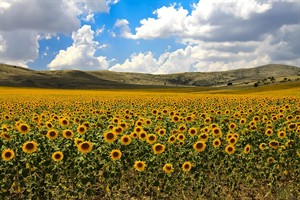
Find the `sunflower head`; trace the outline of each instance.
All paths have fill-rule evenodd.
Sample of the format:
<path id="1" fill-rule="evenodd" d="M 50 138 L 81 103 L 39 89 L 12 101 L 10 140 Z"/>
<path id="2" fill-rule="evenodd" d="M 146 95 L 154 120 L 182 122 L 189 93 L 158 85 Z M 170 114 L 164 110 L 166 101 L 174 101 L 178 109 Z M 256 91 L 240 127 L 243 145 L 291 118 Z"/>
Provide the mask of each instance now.
<path id="1" fill-rule="evenodd" d="M 26 124 L 25 123 L 21 123 L 21 124 L 18 125 L 20 126 L 17 126 L 18 131 L 23 134 L 25 134 L 29 132 L 30 131 L 30 127 Z"/>
<path id="2" fill-rule="evenodd" d="M 56 162 L 58 162 L 62 160 L 64 156 L 62 152 L 60 151 L 56 151 L 58 152 L 54 152 L 52 155 L 52 160 Z"/>
<path id="3" fill-rule="evenodd" d="M 140 172 L 145 170 L 146 166 L 147 166 L 144 161 L 135 161 L 134 166 L 134 167 L 137 171 L 141 171 Z"/>
<path id="4" fill-rule="evenodd" d="M 201 152 L 205 150 L 206 146 L 206 145 L 203 141 L 199 141 L 195 143 L 194 143 L 193 147 L 197 152 Z"/>
<path id="5" fill-rule="evenodd" d="M 30 154 L 36 151 L 37 149 L 37 143 L 34 141 L 28 141 L 24 143 L 22 147 L 22 150 L 27 153 Z"/>
<path id="6" fill-rule="evenodd" d="M 13 150 L 10 149 L 6 149 L 2 151 L 2 158 L 4 161 L 8 161 L 14 158 L 15 154 Z"/>
<path id="7" fill-rule="evenodd" d="M 221 142 L 219 138 L 215 138 L 217 139 L 214 139 L 212 145 L 213 143 L 213 147 L 217 148 L 218 147 L 221 145 Z"/>
<path id="8" fill-rule="evenodd" d="M 182 170 L 185 172 L 187 172 L 191 170 L 192 166 L 191 162 L 187 161 L 183 163 L 182 166 Z"/>
<path id="9" fill-rule="evenodd" d="M 169 174 L 173 172 L 174 170 L 173 165 L 168 163 L 164 165 L 163 170 L 165 173 Z"/>
<path id="10" fill-rule="evenodd" d="M 77 131 L 79 134 L 83 134 L 87 132 L 87 127 L 85 125 L 81 125 L 77 127 Z"/>
<path id="11" fill-rule="evenodd" d="M 151 144 L 155 143 L 157 139 L 155 134 L 151 134 L 147 135 L 147 141 L 150 145 Z"/>
<path id="12" fill-rule="evenodd" d="M 114 149 L 116 150 L 112 150 L 110 154 L 111 159 L 115 161 L 115 160 L 119 160 L 122 156 L 122 152 L 118 149 Z"/>
<path id="13" fill-rule="evenodd" d="M 207 133 L 201 133 L 198 137 L 199 140 L 206 142 L 208 140 L 209 136 Z"/>
<path id="14" fill-rule="evenodd" d="M 90 142 L 86 141 L 83 142 L 78 145 L 78 150 L 83 153 L 87 153 L 91 151 L 93 146 Z"/>
<path id="15" fill-rule="evenodd" d="M 173 135 L 171 135 L 168 139 L 168 143 L 172 144 L 175 143 L 176 139 L 177 138 Z"/>
<path id="16" fill-rule="evenodd" d="M 283 139 L 286 137 L 286 132 L 284 131 L 279 131 L 277 135 L 278 135 L 278 138 Z"/>
<path id="17" fill-rule="evenodd" d="M 265 143 L 261 143 L 259 146 L 260 150 L 264 151 L 263 150 L 267 147 L 267 144 Z"/>
<path id="18" fill-rule="evenodd" d="M 273 149 L 277 149 L 279 146 L 279 142 L 275 140 L 272 140 L 269 142 L 269 146 Z"/>
<path id="19" fill-rule="evenodd" d="M 226 153 L 230 155 L 234 153 L 235 151 L 235 147 L 232 145 L 227 145 L 225 148 Z"/>
<path id="20" fill-rule="evenodd" d="M 188 134 L 191 136 L 193 136 L 197 135 L 198 131 L 197 128 L 191 128 L 188 130 Z"/>
<path id="21" fill-rule="evenodd" d="M 124 145 L 129 145 L 131 142 L 131 137 L 128 135 L 123 135 L 120 140 L 121 144 Z"/>
<path id="22" fill-rule="evenodd" d="M 181 133 L 177 135 L 177 140 L 182 141 L 186 140 L 185 139 L 185 135 Z"/>
<path id="23" fill-rule="evenodd" d="M 244 148 L 244 152 L 243 150 L 244 154 L 249 154 L 251 149 L 251 145 L 247 144 Z"/>
<path id="24" fill-rule="evenodd" d="M 164 152 L 165 150 L 165 145 L 158 143 L 154 145 L 153 146 L 153 150 L 154 154 L 160 154 Z"/>
<path id="25" fill-rule="evenodd" d="M 112 131 L 109 131 L 104 133 L 104 138 L 105 142 L 111 143 L 114 142 L 117 138 L 117 137 L 116 133 Z"/>
<path id="26" fill-rule="evenodd" d="M 139 134 L 139 139 L 141 140 L 145 140 L 146 139 L 148 135 L 147 136 L 147 132 L 143 131 L 142 130 Z"/>
<path id="27" fill-rule="evenodd" d="M 218 127 L 216 127 L 212 129 L 212 135 L 215 137 L 222 137 L 222 133 L 220 128 Z"/>
<path id="28" fill-rule="evenodd" d="M 161 137 L 165 135 L 166 133 L 166 129 L 159 129 L 157 132 L 160 137 L 161 135 Z"/>
<path id="29" fill-rule="evenodd" d="M 270 137 L 273 133 L 273 130 L 269 128 L 267 130 L 266 128 L 265 135 L 266 135 Z"/>
<path id="30" fill-rule="evenodd" d="M 56 130 L 52 129 L 50 130 L 48 130 L 46 136 L 48 138 L 51 140 L 53 140 L 57 138 L 58 136 L 58 132 Z"/>
<path id="31" fill-rule="evenodd" d="M 131 132 L 130 137 L 135 138 L 137 138 L 139 134 L 136 132 Z"/>
<path id="32" fill-rule="evenodd" d="M 70 130 L 64 130 L 63 133 L 63 137 L 67 139 L 72 139 L 74 135 L 74 132 Z"/>

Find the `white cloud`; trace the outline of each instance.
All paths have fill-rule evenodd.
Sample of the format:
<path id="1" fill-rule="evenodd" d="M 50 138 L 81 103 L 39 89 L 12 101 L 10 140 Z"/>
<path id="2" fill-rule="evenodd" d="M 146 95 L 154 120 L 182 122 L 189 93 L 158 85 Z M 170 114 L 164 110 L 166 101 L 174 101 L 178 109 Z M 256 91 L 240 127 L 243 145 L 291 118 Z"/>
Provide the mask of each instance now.
<path id="1" fill-rule="evenodd" d="M 58 54 L 51 62 L 48 66 L 51 70 L 66 69 L 71 69 L 92 70 L 107 69 L 109 65 L 109 61 L 106 60 L 106 57 L 100 56 L 98 57 L 94 55 L 99 44 L 98 42 L 94 41 L 94 32 L 89 25 L 85 25 L 76 32 L 73 32 L 72 36 L 73 42 L 72 46 L 69 47 L 65 50 L 60 50 Z"/>
<path id="2" fill-rule="evenodd" d="M 1 62 L 13 64 L 17 63 L 27 67 L 27 62 L 34 61 L 38 56 L 38 43 L 40 39 L 49 39 L 53 37 L 60 38 L 56 35 L 59 33 L 70 34 L 74 31 L 80 28 L 80 19 L 84 19 L 87 21 L 93 22 L 95 12 L 109 12 L 110 6 L 118 2 L 117 1 L 93 0 L 60 0 L 50 1 L 32 0 L 28 1 L 12 0 L 1 0 L 0 6 L 1 22 L 1 29 L 0 36 L 1 38 L 0 53 Z"/>
<path id="3" fill-rule="evenodd" d="M 174 37 L 187 47 L 179 49 L 172 52 L 166 52 L 156 57 L 151 52 L 134 54 L 122 64 L 114 65 L 110 70 L 155 73 L 170 73 L 192 71 L 214 71 L 250 67 L 272 63 L 278 63 L 296 65 L 300 66 L 300 47 L 298 42 L 300 31 L 299 21 L 300 3 L 296 1 L 283 0 L 279 1 L 271 0 L 251 0 L 247 1 L 231 0 L 226 1 L 220 0 L 201 0 L 197 4 L 193 4 L 193 8 L 190 13 L 179 5 L 172 5 L 168 7 L 161 7 L 154 12 L 155 18 L 149 18 L 140 20 L 140 26 L 135 28 L 135 33 L 130 32 L 129 22 L 125 19 L 120 19 L 115 23 L 115 27 L 119 27 L 120 31 L 120 36 L 131 39 L 150 39 Z M 147 68 L 149 61 L 151 68 Z"/>

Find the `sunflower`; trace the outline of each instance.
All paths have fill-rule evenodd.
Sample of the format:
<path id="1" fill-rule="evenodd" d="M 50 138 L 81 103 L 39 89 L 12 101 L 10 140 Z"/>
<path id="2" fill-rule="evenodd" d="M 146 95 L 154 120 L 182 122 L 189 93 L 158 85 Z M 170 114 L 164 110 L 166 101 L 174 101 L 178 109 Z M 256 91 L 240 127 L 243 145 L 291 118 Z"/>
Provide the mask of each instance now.
<path id="1" fill-rule="evenodd" d="M 54 152 L 52 155 L 52 157 L 53 161 L 57 162 L 62 160 L 64 156 L 62 152 L 61 151 L 56 151 L 58 152 Z"/>
<path id="2" fill-rule="evenodd" d="M 138 126 L 134 128 L 134 132 L 135 132 L 139 133 L 143 131 L 143 128 L 140 126 Z"/>
<path id="3" fill-rule="evenodd" d="M 244 148 L 244 152 L 243 150 L 244 154 L 246 154 L 250 153 L 251 147 L 251 145 L 247 144 Z"/>
<path id="4" fill-rule="evenodd" d="M 269 136 L 269 137 L 273 134 L 273 130 L 269 128 L 265 131 L 265 135 Z"/>
<path id="5" fill-rule="evenodd" d="M 234 153 L 235 151 L 235 147 L 232 145 L 227 145 L 225 148 L 226 153 L 228 153 L 230 155 Z"/>
<path id="6" fill-rule="evenodd" d="M 255 116 L 251 119 L 256 122 L 260 121 L 260 120 L 259 116 Z"/>
<path id="7" fill-rule="evenodd" d="M 2 158 L 4 161 L 8 161 L 14 158 L 15 154 L 13 150 L 10 149 L 6 149 L 2 151 Z"/>
<path id="8" fill-rule="evenodd" d="M 78 147 L 80 143 L 82 143 L 84 140 L 80 138 L 75 138 L 74 141 L 75 145 Z"/>
<path id="9" fill-rule="evenodd" d="M 216 138 L 215 140 L 214 138 L 213 145 L 216 149 L 217 147 L 221 146 L 221 140 L 218 138 Z"/>
<path id="10" fill-rule="evenodd" d="M 205 125 L 206 124 L 210 124 L 211 122 L 211 118 L 210 117 L 206 117 L 204 120 Z"/>
<path id="11" fill-rule="evenodd" d="M 121 126 L 117 126 L 119 127 L 116 127 L 113 129 L 116 134 L 119 135 L 117 134 L 122 134 L 124 130 Z"/>
<path id="12" fill-rule="evenodd" d="M 272 157 L 268 157 L 267 162 L 271 164 L 271 163 L 275 163 L 276 162 L 274 158 Z"/>
<path id="13" fill-rule="evenodd" d="M 151 119 L 148 119 L 145 121 L 146 125 L 150 126 L 152 123 Z"/>
<path id="14" fill-rule="evenodd" d="M 25 152 L 30 154 L 36 151 L 37 149 L 37 143 L 34 141 L 28 141 L 24 143 L 22 147 L 22 150 Z"/>
<path id="15" fill-rule="evenodd" d="M 235 137 L 231 137 L 228 141 L 229 144 L 231 145 L 235 145 L 237 143 L 237 139 Z"/>
<path id="16" fill-rule="evenodd" d="M 46 136 L 48 138 L 52 140 L 56 139 L 58 136 L 58 132 L 56 130 L 52 129 L 50 130 L 48 130 Z"/>
<path id="17" fill-rule="evenodd" d="M 173 172 L 174 170 L 173 165 L 168 163 L 164 165 L 163 170 L 165 173 L 169 174 Z"/>
<path id="18" fill-rule="evenodd" d="M 283 139 L 286 137 L 286 132 L 284 131 L 279 131 L 277 135 L 278 135 L 278 138 Z"/>
<path id="19" fill-rule="evenodd" d="M 181 124 L 178 129 L 179 132 L 184 132 L 188 129 L 187 128 L 185 124 Z"/>
<path id="20" fill-rule="evenodd" d="M 128 135 L 123 135 L 120 140 L 122 145 L 129 145 L 131 142 L 131 137 Z"/>
<path id="21" fill-rule="evenodd" d="M 271 140 L 269 143 L 269 146 L 274 149 L 277 149 L 279 146 L 279 142 L 275 140 Z"/>
<path id="22" fill-rule="evenodd" d="M 141 140 L 145 140 L 147 137 L 147 132 L 143 131 L 142 130 L 139 134 L 139 139 Z"/>
<path id="23" fill-rule="evenodd" d="M 160 154 L 164 152 L 165 150 L 165 145 L 158 143 L 154 145 L 153 144 L 153 148 L 152 146 L 154 154 Z"/>
<path id="24" fill-rule="evenodd" d="M 72 139 L 74 135 L 74 132 L 71 130 L 67 130 L 69 129 L 63 131 L 63 137 L 67 139 Z"/>
<path id="25" fill-rule="evenodd" d="M 177 135 L 177 140 L 184 141 L 185 139 L 185 135 L 181 133 Z"/>
<path id="26" fill-rule="evenodd" d="M 46 121 L 46 126 L 48 129 L 52 129 L 54 127 L 52 123 L 49 121 L 47 123 Z"/>
<path id="27" fill-rule="evenodd" d="M 201 133 L 198 137 L 199 140 L 206 142 L 208 140 L 209 136 L 207 133 Z"/>
<path id="28" fill-rule="evenodd" d="M 212 133 L 214 137 L 222 137 L 222 133 L 220 128 L 218 127 L 216 127 L 212 129 Z"/>
<path id="29" fill-rule="evenodd" d="M 161 135 L 161 137 L 165 135 L 166 133 L 166 129 L 159 129 L 157 132 L 160 137 Z"/>
<path id="30" fill-rule="evenodd" d="M 107 132 L 104 133 L 104 138 L 105 142 L 111 143 L 115 141 L 117 138 L 116 133 L 111 131 Z"/>
<path id="31" fill-rule="evenodd" d="M 172 144 L 176 141 L 176 137 L 173 135 L 171 135 L 168 139 L 168 143 Z"/>
<path id="32" fill-rule="evenodd" d="M 245 119 L 247 118 L 241 118 L 239 122 L 241 124 L 245 124 L 247 120 Z"/>
<path id="33" fill-rule="evenodd" d="M 265 143 L 261 143 L 259 146 L 260 150 L 264 151 L 263 150 L 267 147 L 267 144 Z"/>
<path id="34" fill-rule="evenodd" d="M 69 125 L 69 121 L 65 118 L 63 118 L 59 120 L 59 124 L 62 126 L 68 126 Z"/>
<path id="35" fill-rule="evenodd" d="M 134 166 L 134 167 L 136 170 L 142 172 L 140 171 L 144 171 L 146 166 L 147 166 L 144 161 L 135 161 Z"/>
<path id="36" fill-rule="evenodd" d="M 198 142 L 194 143 L 193 147 L 197 152 L 201 152 L 205 150 L 206 146 L 206 144 L 202 141 L 196 141 Z"/>
<path id="37" fill-rule="evenodd" d="M 111 151 L 110 155 L 111 159 L 115 161 L 115 160 L 119 160 L 122 156 L 122 152 L 120 150 L 116 149 L 115 149 Z"/>
<path id="38" fill-rule="evenodd" d="M 296 129 L 297 128 L 297 124 L 295 123 L 292 123 L 288 124 L 288 130 L 291 131 Z"/>
<path id="39" fill-rule="evenodd" d="M 83 142 L 78 145 L 78 150 L 83 153 L 87 153 L 91 151 L 93 146 L 90 142 L 86 141 Z"/>
<path id="40" fill-rule="evenodd" d="M 234 123 L 232 123 L 228 125 L 228 128 L 231 130 L 233 130 L 238 126 Z"/>
<path id="41" fill-rule="evenodd" d="M 150 145 L 151 144 L 155 143 L 157 139 L 155 134 L 149 134 L 147 137 L 147 141 Z"/>
<path id="42" fill-rule="evenodd" d="M 137 138 L 139 134 L 136 132 L 131 132 L 130 135 L 130 137 L 135 138 Z"/>
<path id="43" fill-rule="evenodd" d="M 1 133 L 3 134 L 0 134 L 0 138 L 1 137 L 9 141 L 12 139 L 12 136 L 9 134 L 5 132 Z"/>
<path id="44" fill-rule="evenodd" d="M 192 127 L 192 129 L 191 127 L 188 131 L 188 133 L 190 136 L 194 136 L 197 135 L 198 131 L 197 128 Z"/>
<path id="45" fill-rule="evenodd" d="M 227 142 L 228 141 L 233 137 L 233 134 L 231 133 L 227 133 L 226 138 Z"/>
<path id="46" fill-rule="evenodd" d="M 192 166 L 191 162 L 187 161 L 188 162 L 184 162 L 182 166 L 182 170 L 185 172 L 187 172 L 191 170 Z"/>
<path id="47" fill-rule="evenodd" d="M 171 120 L 173 122 L 179 122 L 180 120 L 181 119 L 177 116 L 173 116 Z"/>
<path id="48" fill-rule="evenodd" d="M 83 134 L 87 132 L 87 127 L 83 125 L 81 125 L 77 127 L 77 131 L 79 134 Z"/>
<path id="49" fill-rule="evenodd" d="M 18 125 L 20 126 L 17 126 L 18 131 L 23 134 L 25 134 L 29 132 L 30 131 L 30 127 L 26 124 L 25 123 L 21 123 L 21 124 Z"/>

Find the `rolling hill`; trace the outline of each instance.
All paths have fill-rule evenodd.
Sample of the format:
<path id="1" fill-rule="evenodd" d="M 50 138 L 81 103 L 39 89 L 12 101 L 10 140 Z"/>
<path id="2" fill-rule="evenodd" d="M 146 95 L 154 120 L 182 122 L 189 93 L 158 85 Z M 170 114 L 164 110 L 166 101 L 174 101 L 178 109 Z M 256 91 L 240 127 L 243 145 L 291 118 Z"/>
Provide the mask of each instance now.
<path id="1" fill-rule="evenodd" d="M 29 87 L 50 88 L 87 89 L 108 88 L 106 89 L 123 88 L 148 88 L 154 87 L 158 88 L 163 87 L 195 87 L 199 86 L 216 87 L 233 87 L 237 86 L 242 87 L 253 87 L 255 82 L 258 86 L 283 82 L 300 82 L 300 68 L 294 66 L 273 64 L 261 66 L 253 68 L 248 68 L 218 72 L 190 72 L 173 74 L 157 75 L 138 73 L 130 73 L 106 71 L 86 71 L 70 70 L 48 71 L 37 71 L 4 64 L 0 64 L 0 86 Z"/>

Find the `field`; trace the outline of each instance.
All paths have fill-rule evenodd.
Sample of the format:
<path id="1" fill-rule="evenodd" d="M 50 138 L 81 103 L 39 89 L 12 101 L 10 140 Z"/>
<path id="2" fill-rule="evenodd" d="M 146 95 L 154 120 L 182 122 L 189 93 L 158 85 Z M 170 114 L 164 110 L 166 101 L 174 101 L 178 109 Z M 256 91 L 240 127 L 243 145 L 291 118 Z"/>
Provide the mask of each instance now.
<path id="1" fill-rule="evenodd" d="M 16 88 L 0 87 L 0 124 L 1 132 L 0 145 L 2 157 L 0 164 L 0 199 L 86 199 L 254 199 L 299 199 L 300 189 L 300 96 L 298 82 L 279 86 L 251 88 L 244 90 L 201 90 L 193 88 L 180 88 L 136 90 L 65 90 Z"/>

